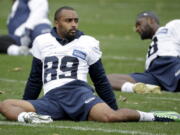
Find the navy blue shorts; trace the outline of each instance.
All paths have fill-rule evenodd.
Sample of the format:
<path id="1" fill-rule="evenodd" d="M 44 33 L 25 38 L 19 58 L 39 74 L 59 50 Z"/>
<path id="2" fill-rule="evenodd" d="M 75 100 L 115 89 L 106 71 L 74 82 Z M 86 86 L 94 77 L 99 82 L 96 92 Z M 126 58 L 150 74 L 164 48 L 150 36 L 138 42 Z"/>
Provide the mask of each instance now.
<path id="1" fill-rule="evenodd" d="M 83 121 L 88 119 L 88 115 L 90 110 L 95 104 L 105 102 L 99 98 L 100 97 L 95 96 L 92 88 L 86 83 L 82 81 L 77 80 L 69 83 L 58 88 L 56 88 L 50 91 L 43 97 L 39 99 L 35 100 L 28 100 L 35 108 L 37 113 L 45 115 L 49 115 L 55 120 L 66 120 Z"/>
<path id="2" fill-rule="evenodd" d="M 156 58 L 150 66 L 148 70 L 143 73 L 136 73 L 130 74 L 132 78 L 138 82 L 141 82 L 151 84 L 158 85 L 164 90 L 174 92 L 180 92 L 180 57 L 169 57 L 165 56 L 167 57 L 160 57 Z"/>

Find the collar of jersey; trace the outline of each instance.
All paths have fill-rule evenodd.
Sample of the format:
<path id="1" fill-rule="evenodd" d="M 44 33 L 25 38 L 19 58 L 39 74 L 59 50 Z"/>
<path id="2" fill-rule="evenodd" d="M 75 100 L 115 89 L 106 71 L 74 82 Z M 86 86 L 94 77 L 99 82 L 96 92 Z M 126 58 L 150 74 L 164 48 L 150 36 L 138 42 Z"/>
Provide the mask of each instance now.
<path id="1" fill-rule="evenodd" d="M 52 36 L 54 36 L 58 42 L 62 45 L 66 45 L 67 44 L 75 39 L 77 39 L 82 35 L 84 35 L 84 33 L 78 30 L 77 31 L 75 37 L 72 39 L 67 40 L 69 39 L 62 39 L 57 33 L 57 31 L 55 27 L 54 27 L 51 32 Z"/>

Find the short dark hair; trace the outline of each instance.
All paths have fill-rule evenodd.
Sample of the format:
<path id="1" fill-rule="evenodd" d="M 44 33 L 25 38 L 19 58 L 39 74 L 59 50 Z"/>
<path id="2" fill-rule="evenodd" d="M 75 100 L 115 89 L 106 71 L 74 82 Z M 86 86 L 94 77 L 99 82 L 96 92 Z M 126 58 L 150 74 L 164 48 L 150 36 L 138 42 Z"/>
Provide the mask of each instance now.
<path id="1" fill-rule="evenodd" d="M 150 11 L 144 11 L 140 13 L 139 13 L 136 18 L 136 20 L 137 20 L 144 17 L 151 18 L 155 20 L 157 24 L 160 24 L 159 18 L 158 17 L 154 12 Z"/>
<path id="2" fill-rule="evenodd" d="M 60 8 L 56 10 L 56 11 L 54 15 L 54 20 L 57 20 L 60 15 L 60 14 L 62 11 L 63 10 L 76 10 L 73 8 L 68 6 L 64 6 Z"/>

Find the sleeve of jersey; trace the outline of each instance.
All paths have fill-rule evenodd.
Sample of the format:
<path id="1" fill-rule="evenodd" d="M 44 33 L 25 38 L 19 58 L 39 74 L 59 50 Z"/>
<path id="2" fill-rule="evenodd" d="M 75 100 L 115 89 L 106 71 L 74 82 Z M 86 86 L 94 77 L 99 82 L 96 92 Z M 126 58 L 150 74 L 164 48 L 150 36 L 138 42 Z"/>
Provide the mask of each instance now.
<path id="1" fill-rule="evenodd" d="M 161 27 L 157 32 L 156 34 L 157 40 L 158 49 L 157 54 L 160 56 L 175 56 L 179 55 L 179 51 L 178 53 L 179 47 L 177 38 L 178 34 L 178 31 L 177 33 L 175 26 L 174 28 L 173 22 L 171 25 L 171 23 L 165 27 Z"/>
<path id="2" fill-rule="evenodd" d="M 174 32 L 174 36 L 177 42 L 178 48 L 177 48 L 180 52 L 180 18 L 179 20 L 175 20 L 174 29 L 173 28 Z M 179 55 L 180 55 L 180 54 L 179 53 Z"/>
<path id="3" fill-rule="evenodd" d="M 89 73 L 91 78 L 93 82 L 97 93 L 103 101 L 104 100 L 112 109 L 117 110 L 118 108 L 116 101 L 115 96 L 112 90 L 112 88 L 106 76 L 105 71 L 101 62 L 101 60 L 98 60 L 98 61 L 89 67 Z"/>
<path id="4" fill-rule="evenodd" d="M 102 56 L 102 52 L 100 50 L 99 45 L 99 41 L 98 41 L 95 39 L 91 37 L 87 38 L 87 41 L 90 46 L 89 47 L 88 62 L 89 65 L 91 65 L 98 61 L 101 57 Z"/>
<path id="5" fill-rule="evenodd" d="M 26 85 L 23 96 L 24 101 L 25 100 L 32 100 L 37 99 L 41 91 L 42 87 L 42 62 L 38 59 L 34 57 L 32 62 L 32 66 L 30 74 L 27 82 Z"/>
<path id="6" fill-rule="evenodd" d="M 170 22 L 167 24 L 166 23 L 166 28 L 167 26 L 170 30 L 171 28 L 171 35 L 176 39 L 179 44 L 180 40 L 180 19 L 175 19 L 177 20 L 174 20 Z"/>
<path id="7" fill-rule="evenodd" d="M 42 60 L 41 59 L 40 47 L 39 38 L 41 37 L 37 37 L 37 39 L 36 37 L 33 43 L 32 51 L 32 55 L 38 59 Z"/>

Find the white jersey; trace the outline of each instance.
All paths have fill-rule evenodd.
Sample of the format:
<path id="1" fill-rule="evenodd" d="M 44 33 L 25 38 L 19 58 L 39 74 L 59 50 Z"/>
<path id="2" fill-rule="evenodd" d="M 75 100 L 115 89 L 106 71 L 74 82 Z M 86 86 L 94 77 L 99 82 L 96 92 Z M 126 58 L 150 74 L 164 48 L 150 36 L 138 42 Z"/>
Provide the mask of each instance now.
<path id="1" fill-rule="evenodd" d="M 146 58 L 146 70 L 148 69 L 152 61 L 159 56 L 171 56 L 175 57 L 180 56 L 180 20 L 174 20 L 168 23 L 163 27 L 161 27 L 158 29 L 153 37 L 152 41 L 149 48 Z"/>
<path id="2" fill-rule="evenodd" d="M 43 72 L 42 76 L 43 80 L 43 84 L 44 94 L 45 94 L 52 89 L 60 86 L 72 81 L 76 79 L 81 80 L 87 82 L 87 75 L 89 67 L 89 66 L 93 64 L 99 60 L 102 54 L 102 53 L 99 48 L 99 41 L 90 36 L 84 35 L 77 39 L 75 39 L 69 43 L 63 46 L 57 41 L 55 37 L 50 34 L 52 33 L 49 33 L 38 36 L 34 41 L 33 48 L 32 50 L 33 56 L 41 60 L 43 64 Z"/>

